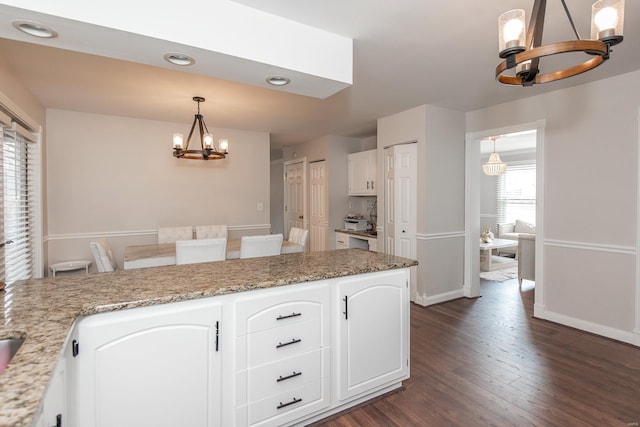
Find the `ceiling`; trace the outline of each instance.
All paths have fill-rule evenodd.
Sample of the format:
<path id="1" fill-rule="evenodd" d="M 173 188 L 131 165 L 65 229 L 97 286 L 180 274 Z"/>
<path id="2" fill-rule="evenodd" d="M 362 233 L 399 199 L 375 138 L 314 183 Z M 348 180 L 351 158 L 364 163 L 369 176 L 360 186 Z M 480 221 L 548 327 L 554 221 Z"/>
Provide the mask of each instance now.
<path id="1" fill-rule="evenodd" d="M 528 88 L 503 86 L 495 81 L 495 68 L 499 61 L 497 54 L 497 17 L 506 10 L 522 7 L 529 16 L 533 0 L 505 0 L 498 2 L 470 0 L 322 0 L 235 0 L 244 5 L 353 39 L 353 84 L 325 99 L 309 97 L 175 69 L 164 68 L 51 47 L 30 42 L 0 38 L 2 58 L 44 107 L 190 124 L 196 107 L 191 98 L 196 95 L 207 98 L 201 109 L 209 128 L 221 127 L 269 132 L 273 147 L 304 142 L 328 134 L 361 137 L 375 135 L 377 119 L 423 104 L 429 104 L 466 112 L 640 69 L 640 56 L 636 53 L 640 38 L 640 2 L 626 1 L 624 42 L 615 47 L 610 60 L 594 70 L 569 79 Z M 544 35 L 544 43 L 572 39 L 573 35 L 559 0 L 549 0 Z M 592 2 L 581 0 L 566 0 L 579 32 L 584 37 L 588 37 Z M 11 22 L 0 22 L 0 29 L 11 26 Z M 575 63 L 575 58 L 563 56 L 558 62 L 568 59 Z"/>

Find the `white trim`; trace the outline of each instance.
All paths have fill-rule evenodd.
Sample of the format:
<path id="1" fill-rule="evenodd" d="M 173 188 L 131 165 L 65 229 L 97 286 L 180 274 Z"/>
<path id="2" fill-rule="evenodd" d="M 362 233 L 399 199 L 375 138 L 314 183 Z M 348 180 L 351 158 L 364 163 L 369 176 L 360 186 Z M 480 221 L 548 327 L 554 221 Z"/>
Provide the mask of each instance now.
<path id="1" fill-rule="evenodd" d="M 614 245 L 605 245 L 588 243 L 571 241 L 567 241 L 551 239 L 544 240 L 544 245 L 549 246 L 590 251 L 613 253 L 631 255 L 636 255 L 637 251 L 634 247 Z"/>
<path id="2" fill-rule="evenodd" d="M 535 317 L 578 329 L 630 344 L 640 346 L 640 334 L 639 336 L 635 330 L 634 333 L 627 331 L 580 319 L 546 310 L 540 306 L 538 312 Z"/>
<path id="3" fill-rule="evenodd" d="M 420 233 L 416 233 L 416 240 L 432 240 L 441 239 L 465 237 L 465 231 L 457 231 L 455 232 L 434 233 L 426 234 Z"/>
<path id="4" fill-rule="evenodd" d="M 24 111 L 8 98 L 4 93 L 0 92 L 0 109 L 4 110 L 10 116 L 12 120 L 16 122 L 27 130 L 36 134 L 41 132 L 41 125 L 39 124 Z"/>
<path id="5" fill-rule="evenodd" d="M 535 121 L 536 137 L 536 234 L 540 240 L 544 241 L 544 235 L 545 226 L 544 222 L 545 202 L 545 126 L 545 119 Z M 544 257 L 543 244 L 536 239 L 535 252 L 535 275 L 536 281 L 535 286 L 536 290 L 534 294 L 534 316 L 536 315 L 535 307 L 544 307 L 544 273 L 543 275 Z"/>
<path id="6" fill-rule="evenodd" d="M 479 178 L 481 170 L 480 140 L 493 136 L 518 132 L 526 130 L 536 129 L 536 234 L 543 238 L 544 232 L 544 135 L 545 119 L 518 125 L 467 133 L 465 138 L 465 265 L 464 286 L 465 296 L 470 297 L 480 296 L 479 274 L 479 246 L 480 200 L 480 182 Z M 536 240 L 536 286 L 534 310 L 536 305 L 542 306 L 544 289 L 543 280 L 543 245 Z"/>
<path id="7" fill-rule="evenodd" d="M 480 218 L 495 218 L 498 216 L 495 214 L 480 214 Z"/>
<path id="8" fill-rule="evenodd" d="M 50 234 L 44 239 L 47 241 L 84 239 L 108 237 L 128 237 L 152 235 L 157 235 L 157 229 L 148 229 L 146 230 L 141 230 L 107 231 L 102 232 L 80 233 L 58 234 Z M 244 225 L 228 226 L 228 230 L 233 231 L 259 230 L 271 228 L 271 224 L 252 224 L 248 225 Z"/>
<path id="9" fill-rule="evenodd" d="M 457 290 L 446 292 L 432 296 L 428 296 L 425 294 L 420 295 L 416 295 L 415 303 L 422 306 L 427 306 L 441 303 L 456 299 L 466 297 L 464 289 L 457 289 Z"/>
<path id="10" fill-rule="evenodd" d="M 637 342 L 640 342 L 640 254 L 636 253 L 635 284 L 635 294 L 636 298 L 635 305 L 635 324 L 633 332 L 635 333 Z M 638 144 L 636 144 L 637 156 L 637 161 L 636 165 L 637 171 L 637 186 L 636 184 L 637 191 L 636 200 L 637 204 L 636 215 L 636 248 L 640 248 L 640 166 L 640 151 L 638 148 Z M 638 132 L 637 134 L 640 142 L 640 107 L 638 110 Z"/>

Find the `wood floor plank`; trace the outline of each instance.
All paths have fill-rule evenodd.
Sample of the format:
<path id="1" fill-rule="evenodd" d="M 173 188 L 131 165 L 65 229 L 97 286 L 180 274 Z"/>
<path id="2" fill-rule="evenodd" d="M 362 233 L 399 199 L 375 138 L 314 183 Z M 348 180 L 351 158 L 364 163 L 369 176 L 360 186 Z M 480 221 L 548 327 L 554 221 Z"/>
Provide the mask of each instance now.
<path id="1" fill-rule="evenodd" d="M 461 299 L 429 307 L 411 306 L 411 377 L 401 390 L 314 424 L 328 427 L 397 426 L 640 426 L 640 348 L 532 317 L 535 288 L 532 282 L 525 281 L 521 290 L 517 281 L 493 282 L 481 280 L 482 297 L 477 299 Z"/>

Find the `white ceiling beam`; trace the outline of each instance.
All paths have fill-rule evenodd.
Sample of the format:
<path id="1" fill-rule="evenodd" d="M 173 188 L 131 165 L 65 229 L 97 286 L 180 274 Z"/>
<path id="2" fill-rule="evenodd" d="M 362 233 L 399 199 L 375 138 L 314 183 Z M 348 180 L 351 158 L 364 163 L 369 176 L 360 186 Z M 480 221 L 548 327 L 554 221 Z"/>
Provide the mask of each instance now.
<path id="1" fill-rule="evenodd" d="M 269 75 L 284 75 L 291 78 L 291 84 L 276 89 L 324 99 L 351 85 L 353 69 L 353 43 L 352 39 L 292 21 L 227 0 L 204 1 L 200 0 L 186 0 L 154 4 L 125 0 L 113 0 L 98 2 L 79 0 L 52 1 L 48 0 L 5 0 L 0 6 L 0 17 L 4 20 L 27 19 L 52 27 L 60 34 L 57 38 L 43 39 L 28 36 L 8 26 L 0 27 L 0 37 L 157 66 L 201 74 L 274 89 L 264 81 Z M 170 52 L 180 52 L 193 57 L 197 63 L 188 67 L 180 67 L 165 62 L 163 55 Z"/>

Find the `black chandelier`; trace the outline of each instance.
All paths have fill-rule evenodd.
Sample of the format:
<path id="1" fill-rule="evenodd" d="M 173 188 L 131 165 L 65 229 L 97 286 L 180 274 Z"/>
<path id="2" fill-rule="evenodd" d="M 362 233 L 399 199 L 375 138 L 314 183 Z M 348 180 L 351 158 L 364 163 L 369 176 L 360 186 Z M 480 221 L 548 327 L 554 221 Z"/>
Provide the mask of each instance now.
<path id="1" fill-rule="evenodd" d="M 218 149 L 213 144 L 213 135 L 208 130 L 203 117 L 200 113 L 200 103 L 205 101 L 204 97 L 194 96 L 193 101 L 197 102 L 197 111 L 185 145 L 182 133 L 173 133 L 173 157 L 184 159 L 211 160 L 224 159 L 229 154 L 228 147 L 228 139 L 220 139 Z M 189 149 L 190 141 L 195 128 L 198 123 L 201 150 Z"/>
<path id="2" fill-rule="evenodd" d="M 564 41 L 541 46 L 546 6 L 546 0 L 535 0 L 528 29 L 525 25 L 525 12 L 521 9 L 508 11 L 499 17 L 499 57 L 506 59 L 497 66 L 495 74 L 498 81 L 505 84 L 526 86 L 558 80 L 573 76 L 595 68 L 609 58 L 612 46 L 623 41 L 624 0 L 598 0 L 592 6 L 591 33 L 590 39 L 584 40 L 580 38 L 564 0 L 560 0 L 577 40 Z M 584 52 L 589 57 L 585 62 L 553 72 L 541 73 L 539 66 L 541 58 L 569 52 Z"/>

